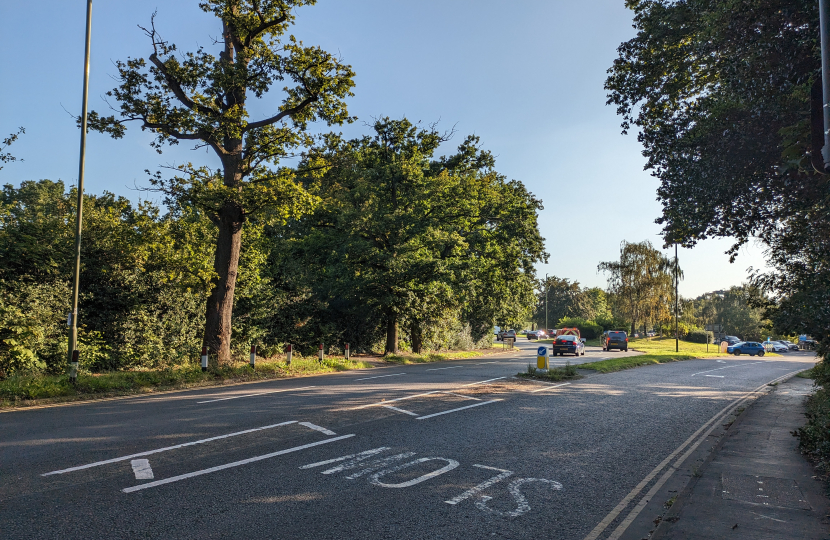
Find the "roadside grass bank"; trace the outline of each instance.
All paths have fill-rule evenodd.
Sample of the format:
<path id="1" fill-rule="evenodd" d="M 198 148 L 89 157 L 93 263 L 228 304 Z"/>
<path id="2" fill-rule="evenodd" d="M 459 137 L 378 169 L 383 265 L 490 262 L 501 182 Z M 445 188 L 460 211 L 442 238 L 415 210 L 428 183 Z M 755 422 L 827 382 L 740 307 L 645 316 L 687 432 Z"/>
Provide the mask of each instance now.
<path id="1" fill-rule="evenodd" d="M 421 353 L 423 354 L 412 353 L 383 356 L 383 360 L 389 363 L 402 364 L 402 365 L 411 364 L 426 363 L 475 358 L 508 351 L 511 349 L 493 348 L 474 351 L 463 351 L 439 353 Z"/>
<path id="2" fill-rule="evenodd" d="M 322 363 L 315 357 L 294 358 L 290 366 L 282 360 L 276 361 L 258 360 L 254 371 L 247 362 L 237 362 L 204 372 L 199 365 L 192 365 L 155 370 L 123 371 L 96 373 L 78 373 L 76 385 L 71 383 L 68 375 L 22 374 L 12 376 L 0 382 L 0 407 L 13 407 L 37 404 L 45 400 L 70 401 L 183 389 L 214 386 L 245 382 L 251 382 L 374 367 L 374 364 L 360 360 L 347 360 L 335 357 L 325 358 Z"/>
<path id="3" fill-rule="evenodd" d="M 707 345 L 680 340 L 679 345 L 680 352 L 675 352 L 675 338 L 643 338 L 629 340 L 629 348 L 634 351 L 645 352 L 643 355 L 614 358 L 579 365 L 579 369 L 590 369 L 602 373 L 607 373 L 649 365 L 688 360 L 695 359 L 724 357 L 725 353 L 720 352 L 716 345 L 709 344 L 709 351 L 705 350 Z M 782 355 L 767 352 L 764 357 L 779 357 Z"/>
<path id="4" fill-rule="evenodd" d="M 0 381 L 0 408 L 13 408 L 54 403 L 89 400 L 122 396 L 236 384 L 314 375 L 369 368 L 381 367 L 385 365 L 436 362 L 481 357 L 503 352 L 500 347 L 480 350 L 437 353 L 390 355 L 386 357 L 370 355 L 354 357 L 347 361 L 344 357 L 329 356 L 321 362 L 315 357 L 294 357 L 290 365 L 282 358 L 273 360 L 257 359 L 255 371 L 251 369 L 248 362 L 241 361 L 203 372 L 198 364 L 151 370 L 119 371 L 96 373 L 82 372 L 78 374 L 77 382 L 73 385 L 67 375 L 22 374 L 14 375 Z"/>
<path id="5" fill-rule="evenodd" d="M 552 367 L 547 370 L 541 370 L 529 363 L 526 371 L 517 373 L 517 377 L 545 381 L 552 381 L 556 382 L 566 380 L 574 380 L 583 378 L 577 371 L 576 367 L 571 364 L 567 361 L 564 367 Z"/>

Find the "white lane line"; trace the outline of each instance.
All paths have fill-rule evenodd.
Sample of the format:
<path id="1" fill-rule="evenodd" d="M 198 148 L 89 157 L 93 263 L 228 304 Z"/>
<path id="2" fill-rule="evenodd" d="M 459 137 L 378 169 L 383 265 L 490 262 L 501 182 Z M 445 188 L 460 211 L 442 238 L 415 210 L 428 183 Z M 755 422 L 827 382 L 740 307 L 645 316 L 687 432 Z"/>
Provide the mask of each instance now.
<path id="1" fill-rule="evenodd" d="M 499 363 L 494 361 L 492 362 L 485 362 L 474 364 L 477 365 L 481 365 L 492 364 Z"/>
<path id="2" fill-rule="evenodd" d="M 131 461 L 131 465 L 136 479 L 139 480 L 149 479 L 153 479 L 154 475 L 151 467 L 147 459 L 137 459 Z"/>
<path id="3" fill-rule="evenodd" d="M 149 488 L 167 484 L 190 478 L 223 470 L 244 465 L 278 456 L 303 450 L 313 447 L 346 439 L 353 437 L 355 433 L 334 438 L 324 440 L 275 452 L 246 459 L 198 471 L 148 483 L 122 489 L 121 491 L 125 493 L 129 493 Z"/>
<path id="4" fill-rule="evenodd" d="M 498 380 L 504 379 L 508 377 L 499 377 L 497 378 L 491 379 L 479 382 L 467 384 L 462 386 L 462 387 L 466 387 L 471 386 L 484 384 Z"/>
<path id="5" fill-rule="evenodd" d="M 376 406 L 384 406 L 385 404 L 399 401 L 439 393 L 442 391 L 432 391 L 429 392 L 407 396 L 399 398 L 387 400 L 381 402 L 373 403 L 356 407 L 350 410 L 356 410 Z"/>
<path id="6" fill-rule="evenodd" d="M 548 386 L 534 390 L 533 390 L 529 393 L 534 393 L 552 389 L 567 385 L 569 385 L 572 383 L 564 383 L 556 385 Z"/>
<path id="7" fill-rule="evenodd" d="M 389 405 L 384 405 L 384 408 L 386 408 L 412 416 L 418 416 L 418 414 L 410 411 L 399 408 Z"/>
<path id="8" fill-rule="evenodd" d="M 404 375 L 407 373 L 397 373 L 395 374 L 385 375 L 369 377 L 365 378 L 355 379 L 354 381 L 370 380 L 371 379 L 381 378 L 395 376 Z"/>
<path id="9" fill-rule="evenodd" d="M 252 397 L 276 393 L 295 391 L 306 390 L 306 389 L 315 388 L 315 386 L 309 386 L 305 387 L 297 388 L 276 390 L 265 392 L 245 395 L 222 398 L 211 400 L 197 402 L 197 404 L 211 403 L 221 401 Z"/>
<path id="10" fill-rule="evenodd" d="M 502 401 L 502 399 L 496 399 L 494 400 L 481 402 L 474 404 L 462 407 L 428 415 L 424 416 L 417 417 L 416 420 L 421 420 L 430 418 L 446 414 L 452 413 L 471 408 L 489 404 L 497 402 Z"/>
<path id="11" fill-rule="evenodd" d="M 442 392 L 443 394 L 452 395 L 459 397 L 465 398 L 466 399 L 470 399 L 480 401 L 482 400 L 479 398 L 474 397 L 447 391 L 448 392 Z"/>
<path id="12" fill-rule="evenodd" d="M 213 441 L 241 435 L 296 423 L 296 421 L 288 421 L 280 423 L 242 431 L 195 441 L 180 444 L 138 453 L 93 463 L 50 472 L 42 474 L 41 476 L 46 476 L 71 472 L 132 459 L 138 457 L 145 456 L 167 451 L 205 443 Z"/>
<path id="13" fill-rule="evenodd" d="M 726 376 L 720 375 L 708 375 L 708 374 L 704 376 L 707 377 L 720 378 L 724 378 Z"/>
<path id="14" fill-rule="evenodd" d="M 332 436 L 337 434 L 332 431 L 317 425 L 313 424 L 309 422 L 299 422 L 299 425 L 301 425 L 320 432 Z"/>
<path id="15" fill-rule="evenodd" d="M 466 366 L 450 366 L 452 367 L 434 368 L 426 369 L 425 371 L 445 370 L 450 369 L 454 369 L 464 367 Z"/>
<path id="16" fill-rule="evenodd" d="M 718 368 L 692 374 L 692 376 L 708 373 L 715 371 L 727 369 L 734 368 L 742 367 L 759 363 L 763 363 L 763 361 L 758 361 L 760 362 L 754 362 L 737 365 L 729 366 L 721 368 Z"/>

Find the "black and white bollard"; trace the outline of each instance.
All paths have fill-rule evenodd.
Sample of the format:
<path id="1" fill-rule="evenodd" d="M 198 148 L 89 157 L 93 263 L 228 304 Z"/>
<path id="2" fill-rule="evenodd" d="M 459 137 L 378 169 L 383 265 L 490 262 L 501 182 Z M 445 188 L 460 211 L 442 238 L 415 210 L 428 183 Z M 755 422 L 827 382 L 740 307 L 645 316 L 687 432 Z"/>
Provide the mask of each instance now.
<path id="1" fill-rule="evenodd" d="M 291 364 L 292 358 L 293 349 L 292 344 L 288 344 L 287 347 L 287 357 L 286 364 L 289 365 Z"/>
<path id="2" fill-rule="evenodd" d="M 203 347 L 202 349 L 201 360 L 201 368 L 203 372 L 207 371 L 208 363 L 208 356 L 207 347 Z"/>
<path id="3" fill-rule="evenodd" d="M 324 347 L 322 343 L 320 343 L 319 346 L 319 362 L 322 363 L 323 361 L 324 356 L 324 352 L 323 347 Z"/>
<path id="4" fill-rule="evenodd" d="M 77 381 L 77 375 L 79 363 L 79 350 L 73 350 L 72 354 L 72 358 L 70 364 L 71 369 L 70 370 L 70 382 L 75 385 Z"/>
<path id="5" fill-rule="evenodd" d="M 350 348 L 349 343 L 345 343 L 345 360 L 349 361 L 348 360 L 350 359 Z"/>
<path id="6" fill-rule="evenodd" d="M 251 347 L 250 354 L 250 365 L 252 369 L 255 369 L 256 353 L 256 345 L 252 345 Z"/>

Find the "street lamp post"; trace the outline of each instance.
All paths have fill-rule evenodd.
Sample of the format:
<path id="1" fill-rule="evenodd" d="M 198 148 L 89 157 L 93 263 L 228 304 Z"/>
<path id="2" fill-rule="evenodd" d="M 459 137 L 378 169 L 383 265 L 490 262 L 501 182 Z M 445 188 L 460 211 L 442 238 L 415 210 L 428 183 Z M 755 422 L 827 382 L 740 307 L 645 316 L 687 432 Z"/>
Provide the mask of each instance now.
<path id="1" fill-rule="evenodd" d="M 544 329 L 546 335 L 549 327 L 548 324 L 548 274 L 546 274 L 545 283 L 545 327 Z"/>
<path id="2" fill-rule="evenodd" d="M 830 172 L 830 0 L 819 0 L 820 30 L 820 41 L 822 61 L 821 65 L 822 81 L 823 120 L 824 146 L 821 152 L 823 159 L 825 172 Z"/>
<path id="3" fill-rule="evenodd" d="M 676 352 L 679 352 L 679 341 L 678 318 L 679 307 L 678 284 L 678 250 L 677 243 L 675 243 L 675 266 L 674 270 L 675 278 L 675 326 L 676 348 Z"/>
<path id="4" fill-rule="evenodd" d="M 92 0 L 87 0 L 85 54 L 84 67 L 80 146 L 79 171 L 77 193 L 77 207 L 75 241 L 75 260 L 73 280 L 72 303 L 72 310 L 69 317 L 70 329 L 68 347 L 68 357 L 71 367 L 70 378 L 74 381 L 77 376 L 78 361 L 77 346 L 77 328 L 78 306 L 80 263 L 84 183 L 85 147 L 86 143 L 90 55 L 91 37 L 91 24 Z"/>

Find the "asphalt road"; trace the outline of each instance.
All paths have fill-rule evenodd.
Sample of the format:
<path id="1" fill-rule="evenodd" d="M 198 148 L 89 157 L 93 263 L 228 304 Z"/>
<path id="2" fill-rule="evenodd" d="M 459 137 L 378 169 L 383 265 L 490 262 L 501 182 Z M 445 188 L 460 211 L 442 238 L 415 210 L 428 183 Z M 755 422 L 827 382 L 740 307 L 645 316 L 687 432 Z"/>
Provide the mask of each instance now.
<path id="1" fill-rule="evenodd" d="M 640 538 L 643 519 L 679 459 L 697 449 L 731 404 L 777 377 L 813 366 L 813 354 L 793 353 L 782 358 L 730 358 L 688 361 L 591 376 L 561 386 L 512 378 L 535 359 L 536 343 L 521 341 L 515 354 L 480 359 L 404 366 L 21 411 L 0 414 L 0 538 L 50 538 L 258 538 L 371 539 L 542 538 L 571 539 Z M 591 349 L 575 363 L 628 354 Z"/>

